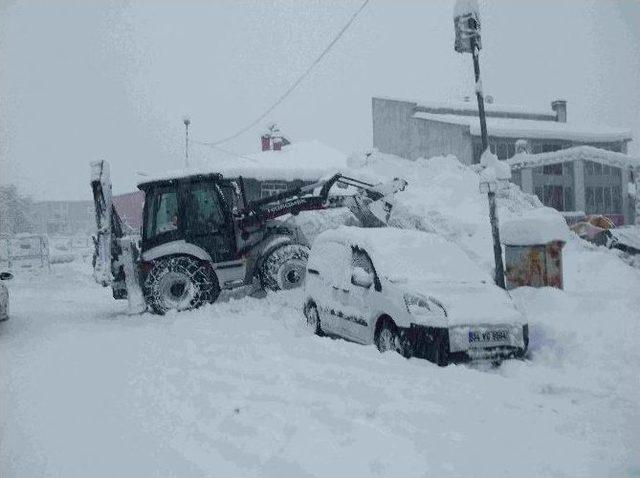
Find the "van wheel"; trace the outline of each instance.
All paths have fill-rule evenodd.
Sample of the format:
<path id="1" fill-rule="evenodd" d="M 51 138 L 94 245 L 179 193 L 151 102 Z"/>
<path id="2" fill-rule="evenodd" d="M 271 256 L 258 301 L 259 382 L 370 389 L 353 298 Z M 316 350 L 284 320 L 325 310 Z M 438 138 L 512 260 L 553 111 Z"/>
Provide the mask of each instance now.
<path id="1" fill-rule="evenodd" d="M 312 303 L 308 303 L 304 309 L 304 314 L 306 318 L 306 324 L 309 329 L 314 333 L 319 336 L 323 336 L 324 334 L 321 328 L 321 324 L 318 310 L 316 305 Z"/>
<path id="2" fill-rule="evenodd" d="M 385 316 L 378 324 L 375 335 L 374 340 L 378 350 L 382 353 L 389 351 L 399 351 L 400 348 L 399 343 L 399 336 L 397 328 L 394 322 L 389 318 Z"/>
<path id="3" fill-rule="evenodd" d="M 145 278 L 143 286 L 143 292 L 146 302 L 154 312 L 161 315 L 170 310 L 182 311 L 197 308 L 207 302 L 213 303 L 218 298 L 220 291 L 215 275 L 204 262 L 188 256 L 175 256 L 154 261 L 153 266 Z"/>
<path id="4" fill-rule="evenodd" d="M 306 268 L 309 252 L 309 248 L 300 244 L 288 244 L 277 248 L 266 257 L 261 266 L 259 272 L 260 279 L 263 287 L 272 291 L 293 289 L 301 286 L 304 282 Z"/>

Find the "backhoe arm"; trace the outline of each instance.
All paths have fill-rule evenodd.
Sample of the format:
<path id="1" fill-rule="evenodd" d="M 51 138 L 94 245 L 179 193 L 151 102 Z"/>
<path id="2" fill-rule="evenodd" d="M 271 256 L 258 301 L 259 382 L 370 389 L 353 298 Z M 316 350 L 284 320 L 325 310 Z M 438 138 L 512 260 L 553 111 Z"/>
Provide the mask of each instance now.
<path id="1" fill-rule="evenodd" d="M 385 227 L 392 208 L 392 196 L 405 188 L 407 184 L 405 180 L 397 178 L 385 183 L 373 184 L 337 174 L 330 178 L 310 185 L 292 189 L 252 202 L 245 211 L 240 221 L 241 228 L 289 214 L 295 215 L 302 211 L 347 207 L 360 221 L 364 227 Z M 346 188 L 351 187 L 357 190 L 356 194 L 344 195 L 330 195 L 330 190 L 336 183 Z"/>

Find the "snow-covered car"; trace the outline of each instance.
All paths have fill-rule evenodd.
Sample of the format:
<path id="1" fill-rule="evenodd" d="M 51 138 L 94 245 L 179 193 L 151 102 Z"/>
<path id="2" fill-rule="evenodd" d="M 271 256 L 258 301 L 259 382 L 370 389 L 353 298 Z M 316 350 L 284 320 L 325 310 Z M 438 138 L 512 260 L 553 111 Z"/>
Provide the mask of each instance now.
<path id="1" fill-rule="evenodd" d="M 507 292 L 494 284 L 488 275 L 478 268 L 461 249 L 440 236 L 419 231 L 390 228 L 373 228 L 342 227 L 320 233 L 314 242 L 307 266 L 304 311 L 309 326 L 319 335 L 326 333 L 364 344 L 374 343 L 380 351 L 395 350 L 405 355 L 425 358 L 440 365 L 477 359 L 498 360 L 511 357 L 523 357 L 528 347 L 528 324 L 513 305 Z"/>
<path id="2" fill-rule="evenodd" d="M 3 282 L 12 278 L 12 274 L 8 272 L 0 272 L 0 321 L 8 320 L 9 308 L 9 294 L 8 290 L 6 286 Z"/>

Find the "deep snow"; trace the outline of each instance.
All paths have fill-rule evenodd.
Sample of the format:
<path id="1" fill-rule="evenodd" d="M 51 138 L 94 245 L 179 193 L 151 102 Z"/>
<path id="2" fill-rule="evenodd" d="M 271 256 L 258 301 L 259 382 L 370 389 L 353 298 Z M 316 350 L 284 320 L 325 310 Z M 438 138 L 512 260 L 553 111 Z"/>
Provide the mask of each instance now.
<path id="1" fill-rule="evenodd" d="M 12 319 L 0 324 L 1 359 L 0 470 L 2 476 L 371 476 L 597 476 L 640 473 L 637 440 L 640 430 L 638 369 L 640 358 L 637 342 L 640 330 L 640 273 L 621 262 L 611 250 L 591 250 L 573 243 L 566 249 L 567 291 L 523 289 L 513 292 L 517 305 L 525 310 L 531 325 L 531 357 L 527 362 L 509 361 L 496 370 L 453 365 L 442 369 L 425 361 L 378 353 L 376 349 L 312 335 L 303 325 L 300 291 L 270 295 L 265 299 L 248 298 L 163 317 L 123 315 L 125 304 L 111 300 L 107 291 L 92 282 L 89 267 L 75 263 L 54 265 L 51 275 L 18 278 L 11 284 Z"/>

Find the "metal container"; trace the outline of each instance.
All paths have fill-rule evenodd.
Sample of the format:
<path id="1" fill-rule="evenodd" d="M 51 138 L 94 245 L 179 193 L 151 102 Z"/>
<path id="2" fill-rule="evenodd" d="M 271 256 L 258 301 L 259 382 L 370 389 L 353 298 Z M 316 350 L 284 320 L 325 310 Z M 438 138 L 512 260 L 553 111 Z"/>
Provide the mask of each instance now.
<path id="1" fill-rule="evenodd" d="M 546 244 L 536 245 L 505 245 L 505 261 L 506 285 L 509 290 L 520 286 L 543 287 L 548 286 L 563 289 L 562 249 L 565 243 L 561 241 L 554 241 Z"/>

